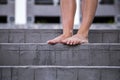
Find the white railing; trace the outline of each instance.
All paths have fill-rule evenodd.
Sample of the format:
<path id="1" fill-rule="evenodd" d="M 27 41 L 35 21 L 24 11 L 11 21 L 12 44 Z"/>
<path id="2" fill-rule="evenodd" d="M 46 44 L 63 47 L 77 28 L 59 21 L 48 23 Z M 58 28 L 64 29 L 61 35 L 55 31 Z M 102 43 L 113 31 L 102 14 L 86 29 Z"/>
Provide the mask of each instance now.
<path id="1" fill-rule="evenodd" d="M 27 0 L 15 0 L 15 24 L 18 25 L 22 25 L 27 23 Z"/>

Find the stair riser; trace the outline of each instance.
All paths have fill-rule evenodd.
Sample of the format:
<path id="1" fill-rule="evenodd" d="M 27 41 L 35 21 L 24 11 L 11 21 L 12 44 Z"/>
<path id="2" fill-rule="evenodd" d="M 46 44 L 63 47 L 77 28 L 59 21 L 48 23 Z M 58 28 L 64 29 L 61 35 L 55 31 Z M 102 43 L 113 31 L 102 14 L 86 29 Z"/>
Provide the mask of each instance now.
<path id="1" fill-rule="evenodd" d="M 35 29 L 36 30 L 32 29 L 31 30 L 29 29 L 22 29 L 24 30 L 18 29 L 12 29 L 14 30 L 10 29 L 0 29 L 0 43 L 44 43 L 50 39 L 51 39 L 61 34 L 62 32 L 62 30 L 41 30 L 37 29 L 39 30 Z M 94 43 L 102 43 L 100 42 L 105 43 L 120 43 L 120 30 L 91 30 L 89 36 L 89 42 Z M 74 30 L 74 34 L 75 33 L 78 31 Z"/>
<path id="2" fill-rule="evenodd" d="M 80 65 L 89 66 L 120 66 L 120 45 L 86 45 L 76 46 L 70 47 L 72 46 L 58 45 L 41 45 L 37 44 L 19 45 L 2 45 L 1 43 L 0 48 L 0 65 L 73 65 L 71 66 L 77 65 L 82 66 Z"/>
<path id="3" fill-rule="evenodd" d="M 46 68 L 45 70 L 44 68 L 42 69 L 37 68 L 33 69 L 28 68 L 24 69 L 20 68 L 0 68 L 0 80 L 119 80 L 120 78 L 120 69 L 61 69 L 63 68 L 59 69 L 55 69 L 57 68 L 52 69 Z"/>

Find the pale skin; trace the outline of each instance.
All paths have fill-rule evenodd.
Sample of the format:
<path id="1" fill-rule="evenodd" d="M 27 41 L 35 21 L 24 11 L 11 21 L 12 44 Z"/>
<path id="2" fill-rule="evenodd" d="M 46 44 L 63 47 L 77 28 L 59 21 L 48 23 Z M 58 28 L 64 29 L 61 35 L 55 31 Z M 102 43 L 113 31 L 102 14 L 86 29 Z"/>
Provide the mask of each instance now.
<path id="1" fill-rule="evenodd" d="M 63 34 L 62 34 L 59 36 L 51 40 L 47 41 L 48 44 L 52 44 L 61 43 L 69 45 L 76 45 L 86 43 L 88 43 L 88 37 L 89 29 L 91 25 L 94 18 L 98 2 L 98 0 L 82 0 L 81 10 L 82 12 L 82 20 L 79 30 L 78 28 L 78 32 L 74 35 L 73 34 L 73 29 L 74 19 L 76 8 L 76 0 L 60 0 L 61 2 L 61 8 L 62 22 L 63 30 Z"/>

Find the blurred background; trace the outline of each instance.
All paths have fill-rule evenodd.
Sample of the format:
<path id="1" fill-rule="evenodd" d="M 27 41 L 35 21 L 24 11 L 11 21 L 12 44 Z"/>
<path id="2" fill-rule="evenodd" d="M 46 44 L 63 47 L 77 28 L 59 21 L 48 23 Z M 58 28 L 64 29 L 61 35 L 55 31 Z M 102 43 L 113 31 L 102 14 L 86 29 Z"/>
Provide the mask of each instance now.
<path id="1" fill-rule="evenodd" d="M 58 0 L 27 0 L 27 14 L 26 19 L 27 17 L 27 23 L 30 24 L 42 24 L 46 23 L 51 24 L 61 24 L 60 9 L 60 1 Z M 120 0 L 99 0 L 99 4 L 96 14 L 95 18 L 93 22 L 95 24 L 113 24 L 120 23 Z M 15 15 L 14 11 L 15 7 L 15 0 L 0 0 L 0 24 L 10 24 L 15 22 Z M 79 19 L 81 20 L 81 15 Z"/>

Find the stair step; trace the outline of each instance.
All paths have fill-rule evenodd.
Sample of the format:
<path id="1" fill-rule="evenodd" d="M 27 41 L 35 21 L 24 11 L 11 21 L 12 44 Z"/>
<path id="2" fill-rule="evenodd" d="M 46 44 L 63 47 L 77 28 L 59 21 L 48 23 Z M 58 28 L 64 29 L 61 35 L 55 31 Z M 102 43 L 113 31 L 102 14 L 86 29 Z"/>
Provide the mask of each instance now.
<path id="1" fill-rule="evenodd" d="M 62 34 L 62 29 L 0 29 L 0 43 L 44 43 L 50 39 L 54 38 L 59 35 Z M 96 29 L 92 29 L 91 31 L 90 29 L 89 38 L 89 42 L 92 43 L 120 43 L 120 29 L 107 29 L 109 30 L 105 29 L 101 29 L 103 30 L 99 29 L 98 30 Z M 77 31 L 75 28 L 74 33 L 78 32 Z"/>
<path id="2" fill-rule="evenodd" d="M 74 46 L 69 46 L 61 44 L 51 45 L 49 45 L 45 43 L 0 43 L 0 65 L 3 66 L 12 66 L 12 65 L 16 66 L 23 65 L 21 66 L 30 65 L 50 65 L 67 66 L 120 66 L 120 43 L 92 43 L 80 45 Z"/>
<path id="3" fill-rule="evenodd" d="M 116 67 L 116 66 L 110 68 L 110 67 L 107 68 L 106 66 L 100 67 L 102 66 L 79 66 L 75 67 L 73 66 L 74 67 L 66 66 L 61 67 L 55 66 L 45 66 L 47 67 L 43 66 L 27 66 L 29 67 L 21 66 L 11 66 L 7 67 L 3 66 L 4 67 L 0 66 L 0 80 L 120 80 L 120 67 Z"/>

